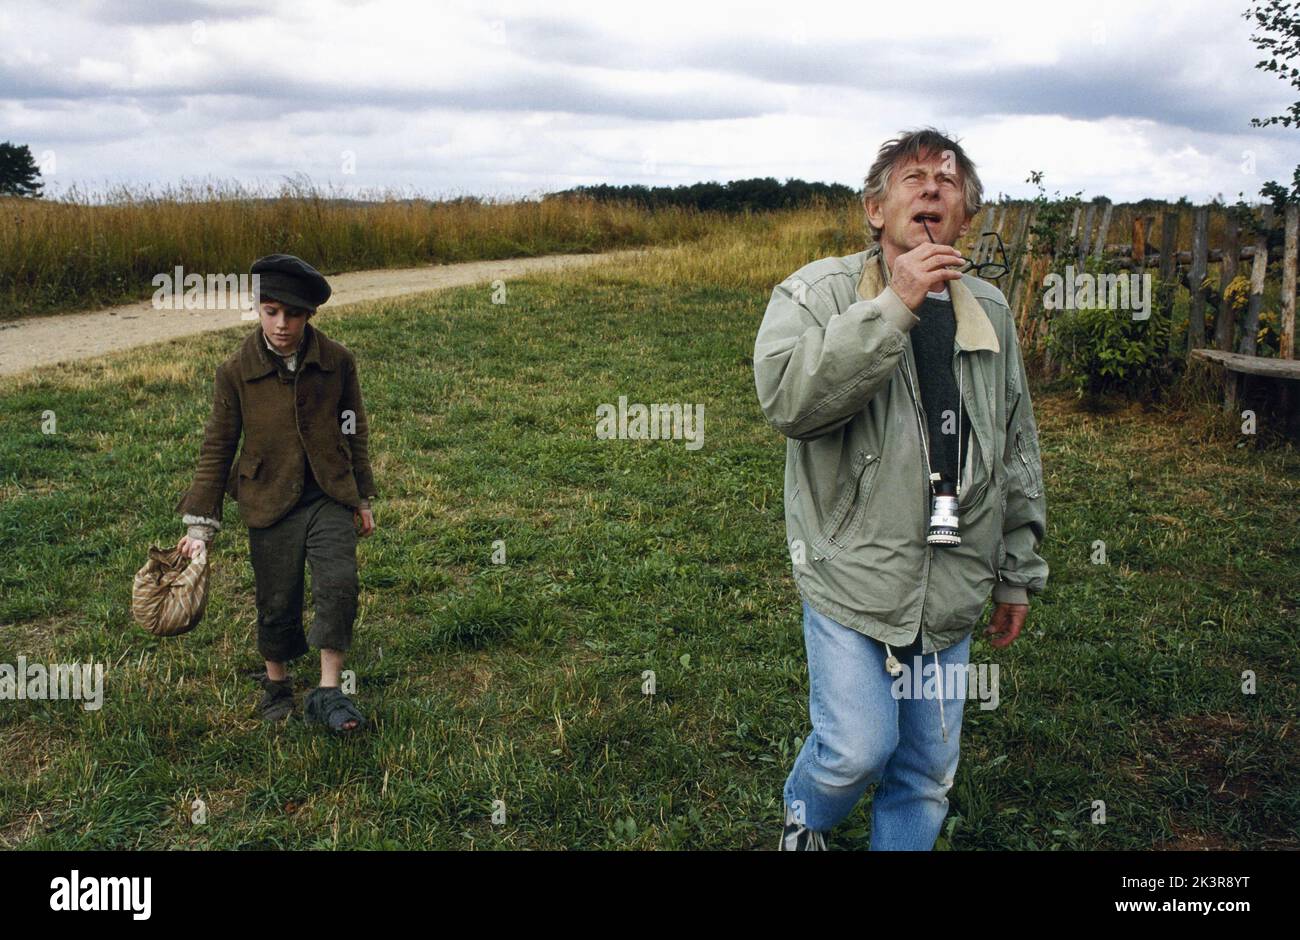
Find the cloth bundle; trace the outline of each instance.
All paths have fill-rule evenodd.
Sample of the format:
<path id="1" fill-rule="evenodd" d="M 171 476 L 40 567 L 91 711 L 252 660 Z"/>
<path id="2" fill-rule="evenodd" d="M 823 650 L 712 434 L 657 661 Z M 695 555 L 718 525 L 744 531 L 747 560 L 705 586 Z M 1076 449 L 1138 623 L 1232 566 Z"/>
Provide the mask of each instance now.
<path id="1" fill-rule="evenodd" d="M 149 561 L 135 574 L 132 599 L 132 615 L 138 624 L 155 636 L 176 636 L 190 631 L 200 622 L 205 611 L 209 578 L 208 558 L 205 552 L 192 559 L 187 559 L 178 548 L 164 550 L 154 546 L 149 549 Z"/>

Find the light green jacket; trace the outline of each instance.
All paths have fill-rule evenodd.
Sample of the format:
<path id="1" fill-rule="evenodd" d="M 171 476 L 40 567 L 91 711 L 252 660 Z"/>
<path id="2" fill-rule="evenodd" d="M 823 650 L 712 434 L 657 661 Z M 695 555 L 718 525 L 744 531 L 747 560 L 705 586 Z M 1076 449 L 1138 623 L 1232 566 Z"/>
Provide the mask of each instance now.
<path id="1" fill-rule="evenodd" d="M 918 420 L 919 384 L 908 331 L 920 321 L 889 286 L 889 274 L 878 246 L 850 257 L 821 259 L 804 267 L 774 289 L 755 342 L 754 367 L 758 398 L 767 420 L 787 437 L 784 495 L 787 536 L 796 584 L 803 598 L 823 615 L 888 644 L 906 646 L 922 631 L 924 655 L 960 642 L 978 623 L 991 592 L 996 602 L 1022 603 L 1045 587 L 1049 567 L 1038 551 L 1045 534 L 1046 506 L 1037 430 L 1014 322 L 1001 291 L 969 274 L 948 283 L 957 325 L 952 365 L 955 381 L 962 361 L 964 420 L 972 422 L 959 505 L 961 545 L 928 547 L 926 539 L 931 504 Z"/>

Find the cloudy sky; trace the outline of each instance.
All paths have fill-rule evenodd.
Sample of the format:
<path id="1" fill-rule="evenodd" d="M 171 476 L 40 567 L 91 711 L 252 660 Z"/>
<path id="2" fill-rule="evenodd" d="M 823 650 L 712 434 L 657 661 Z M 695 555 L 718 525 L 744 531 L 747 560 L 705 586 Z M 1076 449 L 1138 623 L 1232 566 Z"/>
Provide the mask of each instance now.
<path id="1" fill-rule="evenodd" d="M 958 135 L 980 168 L 987 196 L 1029 194 L 1028 171 L 1045 170 L 1048 189 L 1124 198 L 1254 196 L 1265 179 L 1287 179 L 1300 158 L 1300 129 L 1252 129 L 1249 118 L 1280 114 L 1292 99 L 1287 83 L 1256 69 L 1245 0 L 1091 1 L 1061 12 L 1040 1 L 728 4 L 691 0 L 520 3 L 369 0 L 30 3 L 6 0 L 0 11 L 0 138 L 28 144 L 44 170 L 48 192 L 217 179 L 271 187 L 293 175 L 360 194 L 385 189 L 436 195 L 522 195 L 599 182 L 665 184 L 764 176 L 841 182 L 857 187 L 878 146 L 899 129 L 931 123 Z"/>

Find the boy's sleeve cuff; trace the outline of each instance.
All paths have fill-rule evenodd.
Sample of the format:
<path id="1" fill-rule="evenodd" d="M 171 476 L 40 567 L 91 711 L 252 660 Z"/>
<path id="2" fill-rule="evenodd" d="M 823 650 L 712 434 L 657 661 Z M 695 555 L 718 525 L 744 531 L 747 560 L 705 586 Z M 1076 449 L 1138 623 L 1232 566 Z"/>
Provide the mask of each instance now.
<path id="1" fill-rule="evenodd" d="M 1021 605 L 1028 605 L 1029 601 L 1027 589 L 1021 586 L 1010 584 L 1004 581 L 999 581 L 995 586 L 993 592 L 993 599 L 995 603 L 1001 603 Z"/>
<path id="2" fill-rule="evenodd" d="M 221 524 L 218 520 L 210 518 L 186 513 L 182 517 L 182 523 L 187 526 L 187 536 L 192 539 L 196 539 L 212 543 L 216 534 L 221 528 Z"/>
<path id="3" fill-rule="evenodd" d="M 882 317 L 902 332 L 907 332 L 920 322 L 920 318 L 912 312 L 891 287 L 887 287 L 874 299 L 880 308 Z"/>

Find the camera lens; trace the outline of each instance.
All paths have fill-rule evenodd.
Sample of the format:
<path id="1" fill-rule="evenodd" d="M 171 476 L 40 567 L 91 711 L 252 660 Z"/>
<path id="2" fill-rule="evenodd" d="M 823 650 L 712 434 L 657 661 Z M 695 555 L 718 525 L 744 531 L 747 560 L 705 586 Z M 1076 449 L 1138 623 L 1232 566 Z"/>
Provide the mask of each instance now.
<path id="1" fill-rule="evenodd" d="M 959 545 L 961 541 L 959 534 L 958 500 L 955 494 L 955 485 L 950 481 L 941 479 L 935 486 L 926 544 L 937 545 Z"/>

